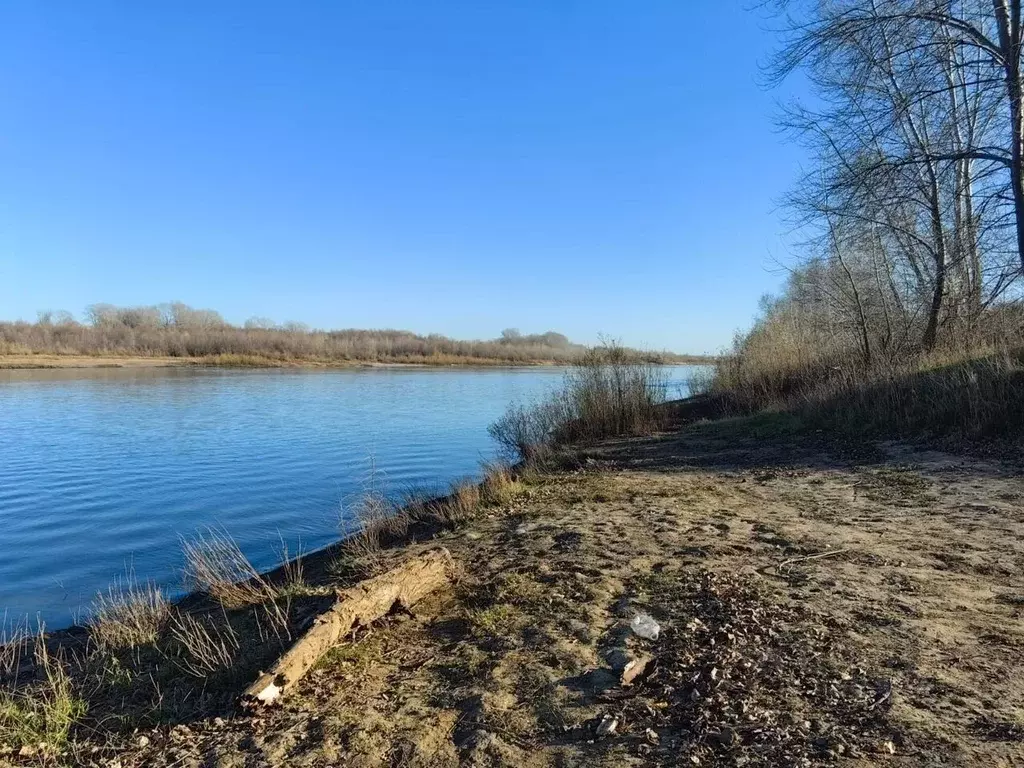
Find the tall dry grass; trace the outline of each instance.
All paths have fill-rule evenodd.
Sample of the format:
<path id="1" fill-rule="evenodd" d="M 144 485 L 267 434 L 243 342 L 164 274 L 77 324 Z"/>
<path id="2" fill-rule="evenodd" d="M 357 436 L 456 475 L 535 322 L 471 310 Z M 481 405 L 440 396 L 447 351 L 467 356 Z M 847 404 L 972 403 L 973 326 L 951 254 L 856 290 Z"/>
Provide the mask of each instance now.
<path id="1" fill-rule="evenodd" d="M 733 355 L 719 360 L 710 378 L 695 382 L 696 391 L 718 396 L 733 411 L 747 413 L 766 410 L 795 412 L 818 424 L 858 433 L 903 436 L 948 436 L 962 438 L 1019 437 L 1024 429 L 1024 337 L 1001 339 L 1001 343 L 948 344 L 931 351 L 908 351 L 893 359 L 876 357 L 868 364 L 856 349 L 799 324 L 763 322 L 747 335 L 737 339 Z"/>
<path id="2" fill-rule="evenodd" d="M 567 370 L 562 388 L 543 401 L 531 405 L 513 404 L 500 419 L 489 427 L 490 434 L 507 453 L 524 460 L 533 460 L 556 447 L 626 435 L 647 433 L 656 430 L 663 421 L 663 413 L 659 406 L 664 397 L 666 378 L 661 368 L 617 344 L 607 343 L 589 350 Z"/>
<path id="3" fill-rule="evenodd" d="M 102 650 L 114 650 L 156 643 L 170 615 L 171 605 L 160 588 L 150 583 L 141 586 L 134 578 L 133 574 L 128 573 L 125 578 L 112 584 L 105 593 L 99 593 L 93 602 L 88 622 L 91 638 Z"/>
<path id="4" fill-rule="evenodd" d="M 175 610 L 168 624 L 169 634 L 177 646 L 173 659 L 180 669 L 193 677 L 204 679 L 232 667 L 241 647 L 239 636 L 228 621 L 216 622 L 207 617 L 195 616 Z"/>
<path id="5" fill-rule="evenodd" d="M 264 575 L 260 573 L 242 551 L 235 540 L 225 531 L 209 528 L 190 539 L 183 540 L 182 546 L 185 562 L 185 579 L 188 586 L 196 590 L 204 592 L 229 609 L 243 608 L 252 605 L 273 603 L 280 595 L 279 591 Z"/>

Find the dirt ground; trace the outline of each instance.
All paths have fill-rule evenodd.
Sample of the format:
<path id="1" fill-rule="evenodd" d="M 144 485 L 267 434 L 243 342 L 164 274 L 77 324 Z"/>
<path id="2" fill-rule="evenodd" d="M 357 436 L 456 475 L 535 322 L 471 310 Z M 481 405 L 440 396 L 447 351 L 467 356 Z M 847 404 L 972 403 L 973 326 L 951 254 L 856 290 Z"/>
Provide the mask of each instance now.
<path id="1" fill-rule="evenodd" d="M 239 713 L 130 735 L 110 764 L 177 766 L 492 766 L 765 765 L 1024 766 L 1024 480 L 1016 467 L 890 444 L 853 450 L 751 423 L 720 422 L 652 439 L 620 441 L 589 452 L 578 469 L 529 477 L 527 490 L 509 506 L 437 539 L 388 554 L 397 559 L 441 542 L 462 568 L 456 587 L 417 606 L 415 618 L 388 619 L 331 652 L 280 708 L 254 716 Z M 640 612 L 651 615 L 661 629 L 656 640 L 641 638 L 629 626 Z"/>

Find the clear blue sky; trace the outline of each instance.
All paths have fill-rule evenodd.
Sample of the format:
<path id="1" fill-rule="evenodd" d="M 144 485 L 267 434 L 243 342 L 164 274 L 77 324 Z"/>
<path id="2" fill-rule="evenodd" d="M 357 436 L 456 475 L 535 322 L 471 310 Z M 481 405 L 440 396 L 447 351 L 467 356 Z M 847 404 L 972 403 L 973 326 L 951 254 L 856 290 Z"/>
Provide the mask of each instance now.
<path id="1" fill-rule="evenodd" d="M 584 342 L 606 333 L 634 345 L 689 351 L 717 350 L 752 319 L 758 297 L 781 282 L 772 260 L 786 257 L 784 230 L 774 203 L 796 177 L 801 155 L 772 129 L 775 101 L 787 94 L 762 89 L 757 68 L 775 43 L 762 18 L 740 0 L 425 2 L 418 0 L 293 2 L 9 0 L 0 6 L 0 319 L 34 319 L 38 309 L 82 310 L 88 303 L 149 304 L 172 300 L 218 309 L 232 322 L 259 315 L 325 327 L 391 327 L 485 339 L 512 325 L 528 333 L 555 329 Z"/>

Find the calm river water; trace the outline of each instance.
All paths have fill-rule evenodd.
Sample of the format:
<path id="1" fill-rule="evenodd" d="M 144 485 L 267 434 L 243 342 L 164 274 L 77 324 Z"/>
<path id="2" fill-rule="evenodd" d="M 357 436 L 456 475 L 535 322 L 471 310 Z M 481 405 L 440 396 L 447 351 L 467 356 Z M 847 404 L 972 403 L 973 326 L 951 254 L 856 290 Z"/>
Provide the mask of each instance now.
<path id="1" fill-rule="evenodd" d="M 479 472 L 479 463 L 497 452 L 485 429 L 512 401 L 534 401 L 561 382 L 562 371 L 556 368 L 482 369 L 374 369 L 339 371 L 250 371 L 170 368 L 0 372 L 0 618 L 41 617 L 51 629 L 72 623 L 96 593 L 129 570 L 178 594 L 181 581 L 180 539 L 208 525 L 226 528 L 259 568 L 275 565 L 283 537 L 291 549 L 314 550 L 336 539 L 345 505 L 357 497 L 374 467 L 377 479 L 396 492 L 412 485 L 430 487 Z M 670 397 L 683 396 L 691 367 L 669 367 Z"/>

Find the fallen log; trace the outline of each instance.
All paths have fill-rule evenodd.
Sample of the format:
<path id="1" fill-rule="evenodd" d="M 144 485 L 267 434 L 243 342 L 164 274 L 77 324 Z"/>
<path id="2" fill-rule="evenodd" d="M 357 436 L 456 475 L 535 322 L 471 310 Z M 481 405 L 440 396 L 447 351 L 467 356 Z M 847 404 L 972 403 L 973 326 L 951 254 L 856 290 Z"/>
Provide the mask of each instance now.
<path id="1" fill-rule="evenodd" d="M 310 629 L 286 651 L 271 670 L 263 674 L 242 693 L 242 705 L 253 707 L 276 704 L 325 653 L 355 628 L 367 625 L 384 616 L 397 607 L 408 611 L 412 606 L 446 582 L 450 575 L 451 557 L 446 549 L 438 548 L 415 557 L 388 572 L 361 582 L 351 588 L 339 591 L 336 603 L 315 619 Z"/>

